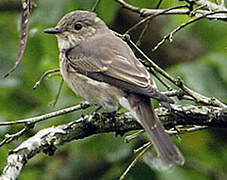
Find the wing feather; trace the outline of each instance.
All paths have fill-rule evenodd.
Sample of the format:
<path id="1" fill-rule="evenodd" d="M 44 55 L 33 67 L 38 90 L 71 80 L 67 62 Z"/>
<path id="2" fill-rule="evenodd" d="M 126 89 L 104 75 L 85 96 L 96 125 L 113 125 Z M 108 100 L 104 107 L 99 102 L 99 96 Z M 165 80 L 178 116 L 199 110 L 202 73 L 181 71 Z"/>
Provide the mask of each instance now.
<path id="1" fill-rule="evenodd" d="M 84 74 L 89 77 L 96 80 L 105 82 L 118 87 L 126 91 L 155 98 L 160 101 L 168 102 L 172 103 L 172 100 L 159 92 L 153 87 L 150 75 L 146 69 L 136 58 L 129 48 L 123 43 L 118 38 L 118 45 L 121 47 L 110 47 L 109 43 L 106 43 L 98 40 L 88 43 L 85 41 L 76 46 L 71 48 L 66 51 L 66 56 L 68 60 L 71 67 L 78 72 Z M 98 45 L 95 44 L 98 43 Z"/>

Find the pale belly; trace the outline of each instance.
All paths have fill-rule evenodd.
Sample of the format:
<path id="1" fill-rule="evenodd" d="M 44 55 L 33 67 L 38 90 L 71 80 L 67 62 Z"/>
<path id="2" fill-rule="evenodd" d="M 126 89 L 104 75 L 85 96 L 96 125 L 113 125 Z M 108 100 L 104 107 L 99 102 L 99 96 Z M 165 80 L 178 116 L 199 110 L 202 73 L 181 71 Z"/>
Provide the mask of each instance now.
<path id="1" fill-rule="evenodd" d="M 97 81 L 87 77 L 87 76 L 77 73 L 71 68 L 66 68 L 65 63 L 60 62 L 60 67 L 61 73 L 64 79 L 71 89 L 79 96 L 90 102 L 90 103 L 102 105 L 103 107 L 112 111 L 114 111 L 118 110 L 119 106 L 119 99 L 125 96 L 125 93 L 121 90 L 117 88 L 106 83 Z"/>

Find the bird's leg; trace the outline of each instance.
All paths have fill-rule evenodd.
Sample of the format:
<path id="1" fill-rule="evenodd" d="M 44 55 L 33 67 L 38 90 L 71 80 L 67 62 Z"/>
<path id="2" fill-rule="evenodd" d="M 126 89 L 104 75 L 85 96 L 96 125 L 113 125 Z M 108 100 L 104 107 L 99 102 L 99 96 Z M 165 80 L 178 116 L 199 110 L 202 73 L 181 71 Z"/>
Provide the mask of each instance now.
<path id="1" fill-rule="evenodd" d="M 117 111 L 111 111 L 113 112 L 108 112 L 108 115 L 113 117 L 114 116 L 116 115 Z"/>
<path id="2" fill-rule="evenodd" d="M 110 120 L 115 133 L 115 136 L 119 135 L 121 136 L 125 133 L 123 133 L 119 131 L 118 132 L 117 122 L 116 124 L 116 119 L 117 111 L 119 110 L 117 110 L 110 112 L 106 112 L 102 114 L 104 117 Z"/>
<path id="3" fill-rule="evenodd" d="M 97 113 L 102 107 L 103 106 L 99 106 L 93 110 L 90 115 L 88 119 L 88 123 L 89 122 L 93 119 L 91 118 L 95 118 L 94 117 Z"/>
<path id="4" fill-rule="evenodd" d="M 123 136 L 124 132 L 120 132 L 118 129 L 115 116 L 116 116 L 117 112 L 118 111 L 111 111 L 113 112 L 108 112 L 108 116 L 109 116 L 114 126 L 115 132 L 115 136 L 119 136 L 117 135 Z"/>

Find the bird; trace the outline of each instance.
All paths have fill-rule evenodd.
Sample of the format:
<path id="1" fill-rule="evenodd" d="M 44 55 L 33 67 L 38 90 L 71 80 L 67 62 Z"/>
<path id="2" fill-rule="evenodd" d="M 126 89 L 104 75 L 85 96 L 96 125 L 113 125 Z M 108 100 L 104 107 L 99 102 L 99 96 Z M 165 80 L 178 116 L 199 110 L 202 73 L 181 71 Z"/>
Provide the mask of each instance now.
<path id="1" fill-rule="evenodd" d="M 162 104 L 170 104 L 174 103 L 172 99 L 159 92 L 154 83 L 150 74 L 145 67 L 134 54 L 132 50 L 127 43 L 115 35 L 113 31 L 106 25 L 102 19 L 98 17 L 95 13 L 83 10 L 77 10 L 67 14 L 59 21 L 55 27 L 44 30 L 45 33 L 56 35 L 58 43 L 59 55 L 59 61 L 60 71 L 64 80 L 76 95 L 80 96 L 92 104 L 97 104 L 110 111 L 117 111 L 121 106 L 129 111 L 132 115 L 145 130 L 148 135 L 149 139 L 153 144 L 162 161 L 169 166 L 176 165 L 184 165 L 184 158 L 180 151 L 170 138 L 155 112 L 151 102 L 151 98 L 158 100 Z"/>

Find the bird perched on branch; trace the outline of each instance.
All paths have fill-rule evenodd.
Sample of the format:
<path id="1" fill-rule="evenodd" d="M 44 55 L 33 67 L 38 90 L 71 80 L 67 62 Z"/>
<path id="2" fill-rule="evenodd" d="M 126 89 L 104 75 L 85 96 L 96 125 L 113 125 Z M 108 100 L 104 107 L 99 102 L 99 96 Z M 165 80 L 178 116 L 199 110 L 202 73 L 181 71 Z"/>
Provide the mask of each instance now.
<path id="1" fill-rule="evenodd" d="M 126 108 L 142 126 L 145 130 L 161 158 L 167 165 L 178 164 L 182 165 L 184 162 L 184 158 L 176 146 L 172 142 L 154 111 L 150 98 L 153 98 L 164 104 L 173 103 L 172 99 L 162 94 L 155 88 L 150 74 L 139 60 L 135 56 L 133 52 L 127 44 L 121 39 L 115 36 L 102 20 L 94 13 L 86 11 L 74 11 L 65 15 L 58 23 L 56 27 L 44 30 L 45 33 L 54 34 L 57 36 L 60 55 L 60 70 L 64 79 L 72 90 L 78 95 L 82 97 L 91 103 L 99 104 L 104 108 L 114 111 L 118 110 L 120 106 Z"/>

